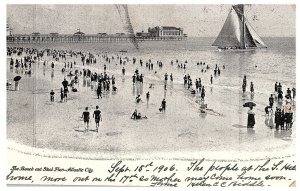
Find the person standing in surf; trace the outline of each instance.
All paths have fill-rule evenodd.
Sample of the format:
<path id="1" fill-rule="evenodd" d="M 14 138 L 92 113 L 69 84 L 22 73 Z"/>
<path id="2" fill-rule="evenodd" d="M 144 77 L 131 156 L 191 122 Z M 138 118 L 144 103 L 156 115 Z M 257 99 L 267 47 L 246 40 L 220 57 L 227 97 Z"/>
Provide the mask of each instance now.
<path id="1" fill-rule="evenodd" d="M 166 108 L 166 100 L 164 98 L 161 104 L 162 113 L 163 112 L 165 112 Z"/>
<path id="2" fill-rule="evenodd" d="M 247 128 L 254 128 L 255 122 L 255 114 L 253 110 L 253 107 L 250 107 L 250 111 L 249 109 L 248 113 Z"/>
<path id="3" fill-rule="evenodd" d="M 125 68 L 123 66 L 122 71 L 123 76 L 125 76 Z"/>
<path id="4" fill-rule="evenodd" d="M 150 97 L 150 95 L 149 90 L 146 94 L 146 99 L 148 104 Z"/>
<path id="5" fill-rule="evenodd" d="M 168 74 L 166 72 L 165 74 L 165 83 L 167 83 L 168 78 Z"/>
<path id="6" fill-rule="evenodd" d="M 243 82 L 242 89 L 242 90 L 244 94 L 246 90 L 246 86 Z"/>
<path id="7" fill-rule="evenodd" d="M 250 84 L 250 90 L 251 94 L 254 94 L 254 85 L 252 81 Z"/>
<path id="8" fill-rule="evenodd" d="M 282 103 L 283 97 L 283 92 L 280 90 L 278 90 L 278 103 Z"/>
<path id="9" fill-rule="evenodd" d="M 54 63 L 52 61 L 51 66 L 52 70 L 54 70 Z"/>
<path id="10" fill-rule="evenodd" d="M 274 102 L 274 98 L 272 94 L 271 94 L 269 98 L 269 105 L 272 109 Z"/>
<path id="11" fill-rule="evenodd" d="M 283 107 L 284 114 L 284 118 L 286 123 L 286 130 L 289 130 L 292 126 L 293 112 L 292 108 L 291 101 L 292 100 L 288 99 L 287 98 L 286 103 Z"/>
<path id="12" fill-rule="evenodd" d="M 277 132 L 279 129 L 279 127 L 281 123 L 281 109 L 277 107 L 276 106 L 275 117 L 275 125 L 276 123 L 275 128 Z"/>
<path id="13" fill-rule="evenodd" d="M 101 100 L 102 99 L 102 95 L 101 84 L 99 84 L 97 90 L 96 89 L 97 95 L 98 100 L 101 96 Z"/>
<path id="14" fill-rule="evenodd" d="M 136 81 L 136 75 L 135 73 L 132 77 L 132 81 L 134 85 Z"/>
<path id="15" fill-rule="evenodd" d="M 294 104 L 294 103 L 296 95 L 296 90 L 293 86 L 292 90 L 292 94 L 293 106 Z"/>
<path id="16" fill-rule="evenodd" d="M 53 102 L 54 102 L 54 95 L 56 93 L 52 90 L 51 89 L 50 96 L 50 101 Z"/>
<path id="17" fill-rule="evenodd" d="M 63 102 L 64 97 L 63 88 L 61 88 L 60 97 L 61 95 L 61 102 Z"/>
<path id="18" fill-rule="evenodd" d="M 201 100 L 204 101 L 205 95 L 205 90 L 204 86 L 202 86 L 201 93 Z"/>
<path id="19" fill-rule="evenodd" d="M 247 84 L 247 80 L 246 75 L 244 75 L 242 87 L 243 93 L 245 93 Z"/>

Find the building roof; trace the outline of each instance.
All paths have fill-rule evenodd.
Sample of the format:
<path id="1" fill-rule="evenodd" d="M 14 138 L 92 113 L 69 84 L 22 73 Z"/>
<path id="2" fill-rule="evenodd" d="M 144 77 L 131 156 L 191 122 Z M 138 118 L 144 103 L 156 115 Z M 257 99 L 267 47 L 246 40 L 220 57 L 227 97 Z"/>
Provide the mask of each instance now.
<path id="1" fill-rule="evenodd" d="M 77 32 L 72 35 L 77 36 L 82 36 L 86 34 L 80 31 Z"/>
<path id="2" fill-rule="evenodd" d="M 183 28 L 171 26 L 157 26 L 153 28 L 149 28 L 148 31 L 153 30 L 159 29 L 162 30 L 183 30 Z"/>
<path id="3" fill-rule="evenodd" d="M 169 26 L 162 26 L 162 29 L 165 30 L 177 30 L 181 28 Z"/>

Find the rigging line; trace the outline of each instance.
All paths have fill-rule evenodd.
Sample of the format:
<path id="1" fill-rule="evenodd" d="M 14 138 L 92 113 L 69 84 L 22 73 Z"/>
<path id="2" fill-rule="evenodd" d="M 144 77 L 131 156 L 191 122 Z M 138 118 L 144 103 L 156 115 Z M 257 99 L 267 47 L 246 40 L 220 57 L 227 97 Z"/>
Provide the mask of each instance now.
<path id="1" fill-rule="evenodd" d="M 34 66 L 32 67 L 34 67 L 34 71 L 32 72 L 34 72 L 33 85 L 33 95 L 34 93 L 33 98 L 33 147 L 36 147 L 36 96 L 35 92 L 36 84 L 36 63 L 33 62 Z M 36 30 L 36 4 L 34 5 L 33 14 L 33 32 L 37 31 Z"/>

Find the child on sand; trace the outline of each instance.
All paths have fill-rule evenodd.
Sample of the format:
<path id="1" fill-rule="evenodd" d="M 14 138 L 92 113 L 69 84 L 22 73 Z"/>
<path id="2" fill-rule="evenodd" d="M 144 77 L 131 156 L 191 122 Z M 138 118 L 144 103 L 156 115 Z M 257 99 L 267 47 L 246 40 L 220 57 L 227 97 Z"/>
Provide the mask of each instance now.
<path id="1" fill-rule="evenodd" d="M 135 120 L 137 117 L 137 111 L 136 108 L 131 117 L 131 119 Z"/>
<path id="2" fill-rule="evenodd" d="M 56 93 L 52 90 L 51 89 L 50 96 L 50 101 L 53 102 L 54 102 L 54 95 Z"/>

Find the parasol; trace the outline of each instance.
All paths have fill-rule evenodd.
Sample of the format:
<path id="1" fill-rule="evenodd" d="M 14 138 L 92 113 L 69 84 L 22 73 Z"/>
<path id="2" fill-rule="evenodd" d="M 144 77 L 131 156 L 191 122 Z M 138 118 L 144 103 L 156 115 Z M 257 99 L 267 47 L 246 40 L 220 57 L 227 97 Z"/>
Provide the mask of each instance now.
<path id="1" fill-rule="evenodd" d="M 253 102 L 247 102 L 243 104 L 243 107 L 253 107 L 257 105 Z"/>
<path id="2" fill-rule="evenodd" d="M 15 78 L 14 76 L 14 81 L 19 81 L 21 78 L 21 76 L 16 76 Z"/>

